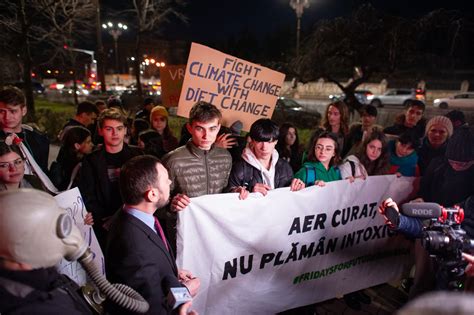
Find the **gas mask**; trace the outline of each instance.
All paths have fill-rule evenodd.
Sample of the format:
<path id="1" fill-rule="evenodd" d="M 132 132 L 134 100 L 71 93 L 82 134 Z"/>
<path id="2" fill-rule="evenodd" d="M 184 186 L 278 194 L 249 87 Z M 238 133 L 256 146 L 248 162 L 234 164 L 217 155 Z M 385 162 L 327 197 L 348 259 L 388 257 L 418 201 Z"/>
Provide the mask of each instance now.
<path id="1" fill-rule="evenodd" d="M 108 282 L 93 262 L 91 252 L 71 218 L 64 209 L 60 208 L 53 197 L 42 191 L 30 189 L 21 189 L 12 191 L 0 192 L 0 258 L 30 265 L 33 269 L 53 267 L 63 258 L 70 261 L 78 260 L 99 289 L 104 294 L 114 302 L 126 308 L 136 312 L 143 313 L 147 311 L 149 307 L 148 303 L 134 290 L 123 285 L 113 285 Z"/>
<path id="2" fill-rule="evenodd" d="M 71 218 L 63 209 L 59 208 L 54 199 L 46 193 L 36 190 L 18 190 L 2 192 L 0 199 L 1 206 L 0 217 L 0 257 L 14 261 L 28 264 L 34 269 L 51 267 L 56 265 L 63 257 L 70 261 L 78 259 L 86 251 L 87 246 Z"/>

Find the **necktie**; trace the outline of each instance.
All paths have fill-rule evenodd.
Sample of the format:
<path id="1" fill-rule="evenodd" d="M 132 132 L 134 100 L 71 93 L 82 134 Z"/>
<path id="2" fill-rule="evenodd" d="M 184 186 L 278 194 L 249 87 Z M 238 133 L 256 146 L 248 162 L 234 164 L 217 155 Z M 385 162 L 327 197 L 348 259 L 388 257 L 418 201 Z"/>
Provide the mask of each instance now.
<path id="1" fill-rule="evenodd" d="M 159 218 L 154 217 L 155 221 L 155 227 L 163 242 L 167 250 L 169 251 L 168 245 L 164 232 L 158 219 Z"/>

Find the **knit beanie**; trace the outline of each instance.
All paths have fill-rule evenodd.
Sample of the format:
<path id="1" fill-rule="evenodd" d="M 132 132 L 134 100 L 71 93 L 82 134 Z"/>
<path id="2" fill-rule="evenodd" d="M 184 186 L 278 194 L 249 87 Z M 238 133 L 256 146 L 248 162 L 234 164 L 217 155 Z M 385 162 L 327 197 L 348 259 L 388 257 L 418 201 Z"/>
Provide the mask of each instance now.
<path id="1" fill-rule="evenodd" d="M 433 116 L 428 122 L 425 129 L 425 135 L 427 135 L 430 129 L 433 125 L 438 124 L 442 126 L 446 129 L 448 134 L 448 138 L 452 136 L 453 134 L 453 127 L 452 123 L 450 119 L 444 116 Z"/>
<path id="2" fill-rule="evenodd" d="M 446 153 L 446 157 L 450 160 L 461 162 L 469 162 L 474 160 L 474 134 L 470 131 L 468 127 L 461 127 L 455 130 L 453 135 L 448 141 Z"/>
<path id="3" fill-rule="evenodd" d="M 152 120 L 152 117 L 155 115 L 159 115 L 168 118 L 169 115 L 168 112 L 164 106 L 159 105 L 152 108 L 150 115 L 150 120 Z"/>

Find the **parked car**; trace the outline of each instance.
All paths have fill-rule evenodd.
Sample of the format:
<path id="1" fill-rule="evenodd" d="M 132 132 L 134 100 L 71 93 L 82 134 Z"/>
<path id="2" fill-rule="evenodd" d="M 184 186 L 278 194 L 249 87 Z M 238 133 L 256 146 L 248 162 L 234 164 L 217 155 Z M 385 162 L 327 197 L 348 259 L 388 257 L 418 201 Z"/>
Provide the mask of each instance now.
<path id="1" fill-rule="evenodd" d="M 368 99 L 369 96 L 373 96 L 373 93 L 369 90 L 358 90 L 354 91 L 354 94 L 357 99 L 361 104 L 366 105 L 370 103 Z M 336 101 L 340 100 L 344 101 L 345 99 L 345 94 L 343 93 L 339 94 L 329 95 L 329 99 L 332 101 Z"/>
<path id="2" fill-rule="evenodd" d="M 32 81 L 32 87 L 33 93 L 37 94 L 38 95 L 43 95 L 45 92 L 45 88 L 41 83 L 36 81 Z M 13 84 L 15 86 L 23 90 L 25 89 L 25 83 L 21 81 L 22 82 L 17 82 Z"/>
<path id="3" fill-rule="evenodd" d="M 420 89 L 390 89 L 382 95 L 372 95 L 367 98 L 371 105 L 378 107 L 382 107 L 387 104 L 394 105 L 401 105 L 406 106 L 410 100 L 418 100 L 425 101 L 425 92 Z"/>
<path id="4" fill-rule="evenodd" d="M 433 106 L 445 109 L 448 108 L 454 107 L 465 108 L 470 108 L 474 109 L 474 92 L 468 92 L 464 93 L 456 94 L 447 98 L 434 99 Z"/>
<path id="5" fill-rule="evenodd" d="M 288 122 L 293 124 L 297 127 L 302 128 L 313 128 L 319 125 L 321 118 L 321 114 L 317 112 L 312 113 L 307 111 L 299 104 L 295 100 L 286 98 L 280 97 L 277 102 L 272 118 L 276 123 L 280 125 L 283 123 Z"/>

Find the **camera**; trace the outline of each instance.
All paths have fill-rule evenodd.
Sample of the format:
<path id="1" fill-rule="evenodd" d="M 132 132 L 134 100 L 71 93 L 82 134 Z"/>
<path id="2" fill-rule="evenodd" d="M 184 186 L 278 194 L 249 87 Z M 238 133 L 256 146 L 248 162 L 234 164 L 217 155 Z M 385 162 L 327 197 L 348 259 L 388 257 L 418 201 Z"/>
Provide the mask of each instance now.
<path id="1" fill-rule="evenodd" d="M 431 219 L 430 224 L 424 229 L 421 241 L 422 245 L 436 262 L 438 267 L 437 282 L 438 289 L 453 290 L 463 290 L 464 271 L 467 264 L 462 258 L 462 252 L 471 252 L 474 248 L 474 241 L 467 237 L 466 233 L 461 227 L 461 223 L 464 217 L 463 209 L 459 208 L 442 208 L 442 214 L 438 219 Z"/>
<path id="2" fill-rule="evenodd" d="M 386 214 L 390 221 L 395 225 L 395 229 L 404 232 L 404 227 L 408 221 L 411 230 L 420 229 L 415 233 L 411 232 L 416 235 L 421 235 L 421 243 L 423 247 L 435 261 L 437 269 L 436 279 L 437 288 L 443 290 L 453 290 L 455 291 L 463 289 L 464 271 L 467 264 L 462 258 L 462 252 L 471 252 L 474 248 L 474 241 L 467 236 L 465 231 L 461 228 L 461 224 L 464 218 L 464 210 L 458 207 L 448 208 L 444 208 L 435 203 L 408 203 L 401 206 L 401 213 L 407 217 L 401 216 L 394 208 L 386 208 Z M 420 222 L 423 220 L 428 221 L 423 224 Z M 418 225 L 413 223 L 412 221 L 419 223 Z"/>

